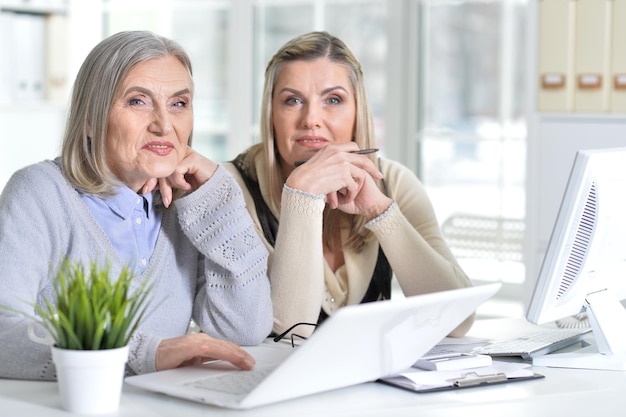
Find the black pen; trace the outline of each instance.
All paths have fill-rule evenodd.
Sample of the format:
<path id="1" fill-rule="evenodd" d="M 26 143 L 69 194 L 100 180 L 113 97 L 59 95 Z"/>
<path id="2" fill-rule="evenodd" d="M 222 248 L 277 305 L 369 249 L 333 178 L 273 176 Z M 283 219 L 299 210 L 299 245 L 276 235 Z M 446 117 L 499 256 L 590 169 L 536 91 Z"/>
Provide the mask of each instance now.
<path id="1" fill-rule="evenodd" d="M 379 149 L 377 148 L 369 148 L 367 149 L 361 149 L 353 151 L 348 152 L 350 153 L 359 154 L 368 154 L 373 153 L 379 151 Z M 295 162 L 294 166 L 297 167 L 308 161 L 306 160 L 301 160 Z"/>

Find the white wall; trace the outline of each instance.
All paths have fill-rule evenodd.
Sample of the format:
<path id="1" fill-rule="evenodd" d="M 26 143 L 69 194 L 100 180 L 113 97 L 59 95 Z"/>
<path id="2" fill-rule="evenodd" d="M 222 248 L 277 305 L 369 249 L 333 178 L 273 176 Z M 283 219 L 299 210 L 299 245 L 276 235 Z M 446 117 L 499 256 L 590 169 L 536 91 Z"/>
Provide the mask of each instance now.
<path id="1" fill-rule="evenodd" d="M 527 177 L 526 181 L 527 217 L 525 256 L 526 269 L 525 302 L 530 297 L 537 277 L 577 150 L 621 146 L 626 146 L 626 115 L 622 107 L 614 105 L 617 97 L 625 94 L 623 90 L 614 89 L 611 77 L 604 76 L 605 82 L 598 89 L 585 89 L 575 82 L 578 76 L 589 73 L 589 65 L 600 67 L 599 73 L 610 72 L 609 64 L 613 59 L 608 55 L 601 59 L 585 60 L 580 58 L 582 44 L 601 54 L 620 53 L 624 48 L 611 49 L 612 44 L 621 45 L 623 41 L 617 32 L 610 32 L 610 27 L 621 28 L 622 23 L 611 20 L 612 3 L 607 0 L 580 3 L 563 0 L 553 0 L 549 3 L 538 0 L 531 0 L 529 4 L 529 24 L 528 87 L 529 131 L 527 146 Z M 562 88 L 543 88 L 540 83 L 543 73 L 539 72 L 552 73 L 562 73 L 567 81 Z M 599 26 L 590 33 L 585 32 L 590 25 L 581 23 L 586 18 L 603 19 L 604 32 Z M 580 5 L 598 7 L 601 13 L 590 14 Z M 547 7 L 552 10 L 540 24 L 541 7 Z M 594 103 L 602 103 L 592 110 L 583 110 L 589 100 Z M 562 41 L 559 45 L 554 44 L 555 39 Z M 550 47 L 556 47 L 558 51 L 550 51 Z M 561 8 L 557 13 L 553 7 Z M 601 96 L 604 100 L 594 100 Z M 613 39 L 609 34 L 614 33 Z"/>
<path id="2" fill-rule="evenodd" d="M 539 115 L 534 120 L 534 134 L 528 144 L 529 166 L 529 174 L 527 180 L 527 198 L 529 203 L 527 213 L 527 279 L 529 295 L 538 275 L 569 175 L 576 152 L 581 149 L 601 148 L 626 146 L 626 117 L 622 116 L 593 114 L 595 115 Z"/>
<path id="3" fill-rule="evenodd" d="M 54 106 L 38 104 L 30 104 L 13 108 L 3 107 L 0 112 L 0 190 L 2 189 L 14 171 L 26 165 L 46 159 L 51 159 L 58 155 L 60 142 L 65 122 L 65 109 L 61 106 Z"/>
<path id="4" fill-rule="evenodd" d="M 51 159 L 59 154 L 61 140 L 65 123 L 67 98 L 56 97 L 55 100 L 36 100 L 20 101 L 10 100 L 0 103 L 0 191 L 14 171 L 26 165 L 46 159 Z M 66 11 L 61 7 L 50 7 L 48 12 L 45 2 L 32 2 L 32 7 L 24 6 L 24 11 L 39 14 L 65 16 L 68 44 L 60 51 L 47 51 L 48 55 L 61 55 L 68 60 L 60 65 L 68 70 L 64 77 L 66 85 L 65 89 L 68 96 L 75 76 L 86 55 L 102 38 L 102 0 L 68 0 Z M 6 6 L 10 11 L 12 2 L 0 0 L 0 6 Z"/>

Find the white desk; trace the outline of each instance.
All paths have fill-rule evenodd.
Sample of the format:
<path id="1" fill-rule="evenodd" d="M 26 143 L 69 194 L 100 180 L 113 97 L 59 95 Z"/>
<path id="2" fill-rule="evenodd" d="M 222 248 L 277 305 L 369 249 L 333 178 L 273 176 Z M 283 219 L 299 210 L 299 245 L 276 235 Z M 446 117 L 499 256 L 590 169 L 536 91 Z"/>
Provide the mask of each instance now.
<path id="1" fill-rule="evenodd" d="M 125 386 L 119 412 L 113 415 L 124 417 L 141 417 L 250 416 L 254 417 L 307 416 L 325 417 L 342 416 L 360 416 L 391 417 L 398 416 L 425 417 L 434 416 L 503 417 L 527 417 L 624 416 L 626 412 L 626 372 L 534 368 L 547 377 L 542 379 L 427 394 L 417 394 L 377 383 L 368 383 L 245 411 L 233 411 L 189 402 Z M 0 379 L 0 415 L 4 417 L 41 416 L 52 417 L 73 415 L 62 410 L 56 383 L 7 380 Z M 477 321 L 470 334 L 481 337 L 492 336 L 497 332 L 505 337 L 526 327 L 519 320 L 497 320 L 493 321 Z"/>

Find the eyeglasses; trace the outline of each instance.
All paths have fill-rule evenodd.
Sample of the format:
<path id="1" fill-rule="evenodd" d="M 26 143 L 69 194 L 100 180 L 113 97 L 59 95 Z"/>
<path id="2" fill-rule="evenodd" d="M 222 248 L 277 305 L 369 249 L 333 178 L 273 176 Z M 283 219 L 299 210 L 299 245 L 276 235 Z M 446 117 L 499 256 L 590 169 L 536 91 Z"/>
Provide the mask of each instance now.
<path id="1" fill-rule="evenodd" d="M 279 342 L 281 340 L 290 332 L 295 328 L 302 325 L 308 325 L 312 326 L 317 327 L 317 324 L 314 323 L 300 322 L 293 325 L 283 332 L 275 337 L 274 337 L 273 341 L 275 342 Z M 307 339 L 308 338 L 303 336 L 293 333 L 290 335 L 292 347 L 295 347 L 294 337 L 297 337 L 303 340 Z"/>

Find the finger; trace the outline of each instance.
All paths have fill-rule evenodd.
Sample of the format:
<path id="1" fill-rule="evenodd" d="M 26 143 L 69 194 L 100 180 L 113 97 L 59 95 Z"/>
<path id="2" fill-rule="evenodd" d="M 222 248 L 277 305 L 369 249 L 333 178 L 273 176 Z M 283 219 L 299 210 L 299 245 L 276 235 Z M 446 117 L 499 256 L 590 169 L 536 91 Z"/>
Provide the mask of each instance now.
<path id="1" fill-rule="evenodd" d="M 189 191 L 193 188 L 187 181 L 185 176 L 187 172 L 187 168 L 179 166 L 168 178 L 174 188 L 180 189 L 185 191 Z"/>
<path id="2" fill-rule="evenodd" d="M 338 202 L 338 207 L 341 206 L 354 202 L 354 201 L 357 196 L 359 192 L 359 190 L 354 187 L 346 187 L 338 192 L 337 194 Z"/>
<path id="3" fill-rule="evenodd" d="M 350 154 L 352 157 L 352 163 L 356 166 L 366 171 L 370 175 L 374 178 L 378 179 L 382 179 L 383 175 L 379 170 L 374 162 L 366 155 Z"/>
<path id="4" fill-rule="evenodd" d="M 196 153 L 189 153 L 183 161 L 181 161 L 173 174 L 169 177 L 174 187 L 179 188 L 185 191 L 193 191 L 197 189 L 212 177 L 218 166 L 216 163 Z"/>
<path id="5" fill-rule="evenodd" d="M 160 178 L 158 181 L 161 195 L 163 203 L 166 208 L 171 204 L 173 192 L 172 187 L 168 179 L 166 178 Z"/>
<path id="6" fill-rule="evenodd" d="M 326 196 L 326 202 L 332 210 L 338 207 L 338 198 L 335 191 L 332 193 L 328 193 Z"/>
<path id="7" fill-rule="evenodd" d="M 218 343 L 214 344 L 206 351 L 206 355 L 203 360 L 206 362 L 208 360 L 223 360 L 231 363 L 241 369 L 248 370 L 253 368 L 255 364 L 254 358 L 247 352 L 238 345 L 219 340 Z"/>
<path id="8" fill-rule="evenodd" d="M 251 369 L 255 365 L 255 360 L 244 350 L 239 345 L 226 341 L 213 338 L 204 333 L 195 333 L 168 339 L 162 340 L 158 346 L 156 358 L 157 370 L 171 369 L 192 364 L 199 364 L 211 360 L 223 360 L 232 363 L 233 365 L 245 370 Z"/>
<path id="9" fill-rule="evenodd" d="M 150 178 L 144 185 L 141 192 L 143 195 L 147 194 L 151 192 L 156 188 L 158 184 L 158 180 L 155 178 Z"/>

